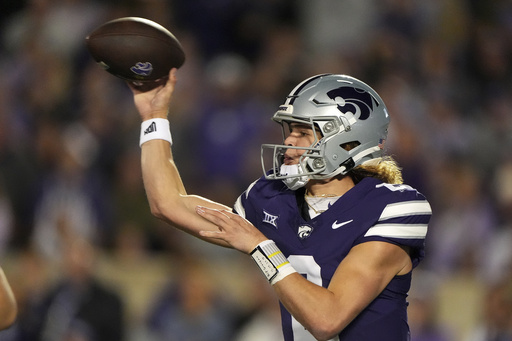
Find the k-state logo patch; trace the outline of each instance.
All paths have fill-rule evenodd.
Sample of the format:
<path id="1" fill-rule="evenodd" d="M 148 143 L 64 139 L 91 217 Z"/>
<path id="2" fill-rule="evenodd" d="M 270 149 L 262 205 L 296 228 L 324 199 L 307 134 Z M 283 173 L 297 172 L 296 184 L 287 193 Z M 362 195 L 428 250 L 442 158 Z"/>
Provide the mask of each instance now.
<path id="1" fill-rule="evenodd" d="M 305 239 L 309 237 L 313 231 L 313 227 L 312 227 L 308 225 L 300 225 L 298 229 L 298 235 L 300 239 Z"/>
<path id="2" fill-rule="evenodd" d="M 268 212 L 264 211 L 263 210 L 264 215 L 263 222 L 266 223 L 273 225 L 277 230 L 277 222 L 278 216 L 276 215 L 269 214 Z"/>

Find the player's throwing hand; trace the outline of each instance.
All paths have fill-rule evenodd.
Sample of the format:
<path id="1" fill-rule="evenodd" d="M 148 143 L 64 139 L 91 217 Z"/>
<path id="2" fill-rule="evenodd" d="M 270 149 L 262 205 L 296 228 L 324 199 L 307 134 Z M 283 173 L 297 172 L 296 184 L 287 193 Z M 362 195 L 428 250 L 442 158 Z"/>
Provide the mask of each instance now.
<path id="1" fill-rule="evenodd" d="M 130 82 L 126 82 L 134 94 L 134 102 L 142 120 L 143 121 L 155 118 L 167 118 L 170 102 L 177 80 L 176 73 L 177 69 L 173 68 L 169 73 L 169 77 L 165 85 L 161 85 L 149 91 L 144 92 L 140 90 Z"/>

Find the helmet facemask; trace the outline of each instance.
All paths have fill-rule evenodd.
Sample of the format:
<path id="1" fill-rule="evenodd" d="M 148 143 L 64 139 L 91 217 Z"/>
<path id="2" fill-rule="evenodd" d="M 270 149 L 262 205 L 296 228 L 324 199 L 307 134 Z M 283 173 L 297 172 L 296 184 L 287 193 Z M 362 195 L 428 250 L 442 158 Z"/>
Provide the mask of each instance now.
<path id="1" fill-rule="evenodd" d="M 326 159 L 328 155 L 327 151 L 330 147 L 329 140 L 346 129 L 350 130 L 349 125 L 344 125 L 341 121 L 339 117 L 324 117 L 320 120 L 315 120 L 312 118 L 299 118 L 281 117 L 277 113 L 273 119 L 281 125 L 283 133 L 283 142 L 286 138 L 287 134 L 285 124 L 289 124 L 293 122 L 310 126 L 315 137 L 315 141 L 308 147 L 284 145 L 285 144 L 263 144 L 261 149 L 262 153 L 262 166 L 264 171 L 269 169 L 265 160 L 272 160 L 271 172 L 266 177 L 270 179 L 282 180 L 292 189 L 300 183 L 299 188 L 306 184 L 309 179 L 326 179 L 341 174 L 346 174 L 354 165 L 349 150 L 343 149 L 343 146 L 339 146 L 339 150 L 331 155 L 330 160 Z M 288 149 L 294 149 L 304 151 L 297 164 L 289 165 L 284 165 L 284 155 Z M 335 164 L 338 159 L 344 162 L 341 164 Z M 322 135 L 320 139 L 316 138 L 318 132 Z"/>

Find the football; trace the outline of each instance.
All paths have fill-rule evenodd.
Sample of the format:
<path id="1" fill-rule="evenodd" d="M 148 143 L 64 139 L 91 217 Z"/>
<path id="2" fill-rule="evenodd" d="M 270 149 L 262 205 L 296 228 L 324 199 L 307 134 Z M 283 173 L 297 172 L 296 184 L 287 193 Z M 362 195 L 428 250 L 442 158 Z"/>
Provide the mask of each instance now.
<path id="1" fill-rule="evenodd" d="M 93 59 L 108 72 L 120 78 L 128 81 L 144 90 L 148 90 L 166 82 L 170 69 L 181 67 L 185 61 L 185 53 L 179 41 L 171 32 L 161 25 L 148 19 L 136 17 L 125 17 L 109 21 L 96 28 L 86 38 L 86 45 Z"/>

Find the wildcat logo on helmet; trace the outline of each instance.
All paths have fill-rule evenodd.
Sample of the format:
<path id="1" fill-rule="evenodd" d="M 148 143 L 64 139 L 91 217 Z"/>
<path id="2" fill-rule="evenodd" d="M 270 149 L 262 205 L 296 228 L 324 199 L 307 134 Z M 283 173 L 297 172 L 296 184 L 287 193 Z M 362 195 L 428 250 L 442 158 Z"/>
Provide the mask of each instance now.
<path id="1" fill-rule="evenodd" d="M 298 235 L 300 239 L 305 239 L 309 237 L 313 231 L 313 227 L 312 227 L 308 225 L 300 225 L 298 229 Z"/>
<path id="2" fill-rule="evenodd" d="M 152 72 L 153 71 L 153 67 L 151 63 L 149 62 L 137 62 L 135 65 L 130 68 L 130 70 L 134 73 L 139 76 L 149 76 Z"/>
<path id="3" fill-rule="evenodd" d="M 360 120 L 365 120 L 369 117 L 375 106 L 379 105 L 373 96 L 368 92 L 349 86 L 344 86 L 325 92 L 329 99 L 336 103 L 339 111 L 344 114 L 351 113 Z M 319 104 L 328 104 L 314 99 L 313 102 Z"/>

